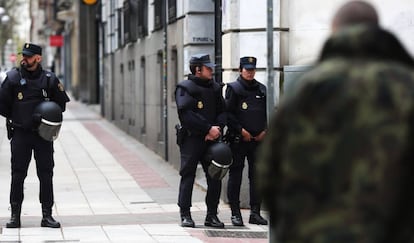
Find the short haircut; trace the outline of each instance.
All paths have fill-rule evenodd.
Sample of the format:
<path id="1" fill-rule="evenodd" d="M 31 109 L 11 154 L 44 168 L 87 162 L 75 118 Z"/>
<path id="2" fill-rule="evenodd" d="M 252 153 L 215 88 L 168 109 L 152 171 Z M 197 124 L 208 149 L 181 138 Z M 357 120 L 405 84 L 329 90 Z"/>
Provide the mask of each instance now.
<path id="1" fill-rule="evenodd" d="M 196 72 L 197 67 L 199 67 L 201 69 L 203 65 L 201 64 L 190 64 L 189 67 L 192 74 L 194 75 Z"/>
<path id="2" fill-rule="evenodd" d="M 356 1 L 350 1 L 345 4 L 339 8 L 334 17 L 332 25 L 332 29 L 340 29 L 343 27 L 359 24 L 365 24 L 369 25 L 378 26 L 379 24 L 379 20 L 378 15 L 373 5 L 367 2 L 355 0 Z"/>

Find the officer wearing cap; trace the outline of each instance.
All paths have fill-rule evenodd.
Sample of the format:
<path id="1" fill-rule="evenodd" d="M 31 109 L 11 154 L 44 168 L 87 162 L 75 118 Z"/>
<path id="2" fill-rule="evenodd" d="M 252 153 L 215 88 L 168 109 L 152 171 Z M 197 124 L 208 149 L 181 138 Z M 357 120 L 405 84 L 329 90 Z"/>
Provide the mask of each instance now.
<path id="1" fill-rule="evenodd" d="M 240 190 L 245 160 L 247 157 L 248 165 L 248 173 L 250 189 L 250 205 L 251 209 L 249 223 L 261 225 L 266 225 L 267 221 L 260 214 L 260 210 L 261 200 L 256 189 L 255 166 L 257 148 L 265 136 L 267 125 L 266 100 L 266 87 L 255 79 L 256 67 L 256 58 L 247 56 L 240 58 L 239 70 L 240 74 L 236 81 L 227 84 L 225 97 L 228 120 L 228 134 L 226 134 L 226 138 L 231 144 L 233 156 L 233 163 L 229 168 L 228 187 L 227 194 L 232 213 L 231 219 L 233 226 L 242 226 L 244 225 L 240 209 Z"/>
<path id="2" fill-rule="evenodd" d="M 45 70 L 41 67 L 42 55 L 42 48 L 38 45 L 31 43 L 25 43 L 21 52 L 22 56 L 20 63 L 20 67 L 13 69 L 7 73 L 7 76 L 1 86 L 0 93 L 0 114 L 6 118 L 11 148 L 11 189 L 10 193 L 11 215 L 11 219 L 6 225 L 7 228 L 19 228 L 21 225 L 20 219 L 22 202 L 24 197 L 24 182 L 33 152 L 36 163 L 37 173 L 40 183 L 39 199 L 42 207 L 42 214 L 41 227 L 59 228 L 61 224 L 52 217 L 52 207 L 54 203 L 53 188 L 52 180 L 54 163 L 53 152 L 53 142 L 43 139 L 37 131 L 38 121 L 34 116 L 34 111 L 39 104 L 45 101 L 53 101 L 64 111 L 69 98 L 66 93 L 63 86 L 53 73 Z"/>
<path id="3" fill-rule="evenodd" d="M 217 139 L 221 136 L 221 132 L 226 123 L 225 106 L 221 86 L 213 80 L 213 69 L 214 65 L 210 60 L 210 56 L 206 54 L 199 54 L 191 57 L 190 62 L 190 68 L 191 74 L 188 75 L 188 79 L 180 82 L 176 87 L 175 96 L 179 118 L 182 128 L 179 130 L 185 132 L 184 138 L 177 142 L 180 148 L 181 160 L 181 165 L 179 173 L 181 177 L 179 189 L 178 204 L 180 208 L 181 224 L 184 227 L 194 227 L 195 225 L 190 212 L 192 196 L 192 192 L 198 163 L 202 161 L 206 153 L 209 143 Z M 221 180 L 214 180 L 207 172 L 207 164 L 201 163 L 205 172 L 208 186 L 206 198 L 207 214 L 204 225 L 223 229 L 224 225 L 217 217 L 217 210 L 219 202 L 221 190 Z"/>

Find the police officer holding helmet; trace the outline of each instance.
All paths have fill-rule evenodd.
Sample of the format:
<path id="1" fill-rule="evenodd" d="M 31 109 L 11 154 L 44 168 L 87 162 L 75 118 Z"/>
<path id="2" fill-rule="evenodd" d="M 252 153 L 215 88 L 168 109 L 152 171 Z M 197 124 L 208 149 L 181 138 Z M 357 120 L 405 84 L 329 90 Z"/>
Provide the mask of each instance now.
<path id="1" fill-rule="evenodd" d="M 260 210 L 261 200 L 256 189 L 255 166 L 257 148 L 265 136 L 267 125 L 266 96 L 266 87 L 255 79 L 256 67 L 257 58 L 253 57 L 247 56 L 241 58 L 239 67 L 240 75 L 236 81 L 228 83 L 225 96 L 226 104 L 226 109 L 228 113 L 228 133 L 226 137 L 231 144 L 233 155 L 233 163 L 230 167 L 229 174 L 227 194 L 232 213 L 231 221 L 234 226 L 242 226 L 244 225 L 240 210 L 240 190 L 245 160 L 247 157 L 248 165 L 248 173 L 250 188 L 250 203 L 251 211 L 249 221 L 250 224 L 266 225 L 267 221 L 260 214 Z"/>
<path id="2" fill-rule="evenodd" d="M 180 207 L 181 225 L 184 227 L 194 227 L 195 225 L 190 212 L 192 196 L 192 192 L 198 163 L 203 161 L 209 145 L 219 138 L 226 123 L 225 105 L 222 93 L 222 87 L 212 79 L 214 65 L 210 60 L 210 56 L 206 54 L 199 54 L 191 57 L 190 62 L 190 73 L 187 80 L 184 80 L 177 84 L 175 95 L 179 119 L 182 127 L 179 130 L 177 135 L 185 133 L 177 142 L 180 148 L 181 160 L 180 174 L 181 178 L 179 187 L 178 206 Z M 221 180 L 214 179 L 208 174 L 208 163 L 202 163 L 203 168 L 206 175 L 208 188 L 206 196 L 207 214 L 204 225 L 223 229 L 224 225 L 217 217 L 217 211 L 220 198 L 221 188 Z"/>
<path id="3" fill-rule="evenodd" d="M 20 218 L 23 199 L 24 183 L 33 152 L 36 163 L 37 173 L 40 183 L 39 199 L 42 207 L 42 214 L 41 227 L 59 228 L 61 224 L 52 217 L 52 207 L 54 203 L 53 186 L 52 180 L 54 164 L 53 151 L 53 142 L 60 127 L 61 114 L 65 109 L 66 104 L 69 100 L 63 86 L 54 74 L 43 69 L 41 65 L 42 57 L 42 47 L 32 43 L 26 43 L 23 47 L 20 68 L 16 68 L 8 72 L 0 90 L 0 114 L 6 117 L 8 128 L 8 136 L 11 142 L 11 189 L 10 193 L 11 219 L 6 225 L 7 228 L 20 228 L 21 224 Z M 48 118 L 57 118 L 52 121 Z M 45 101 L 50 103 L 44 105 Z"/>

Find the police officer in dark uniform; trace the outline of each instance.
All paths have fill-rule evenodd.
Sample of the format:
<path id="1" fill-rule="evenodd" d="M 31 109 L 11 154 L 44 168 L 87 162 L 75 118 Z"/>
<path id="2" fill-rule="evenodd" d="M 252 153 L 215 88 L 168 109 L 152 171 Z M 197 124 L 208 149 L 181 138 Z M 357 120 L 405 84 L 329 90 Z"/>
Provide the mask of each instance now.
<path id="1" fill-rule="evenodd" d="M 39 199 L 42 206 L 42 214 L 41 227 L 59 228 L 61 224 L 52 217 L 52 207 L 54 203 L 53 186 L 52 178 L 54 165 L 53 151 L 53 142 L 43 139 L 39 134 L 36 128 L 39 124 L 39 117 L 34 116 L 34 111 L 39 104 L 47 100 L 55 102 L 64 112 L 66 103 L 69 99 L 65 91 L 63 86 L 54 74 L 43 69 L 41 65 L 42 57 L 42 47 L 31 43 L 25 43 L 21 52 L 22 58 L 20 64 L 20 68 L 16 68 L 8 72 L 7 76 L 1 86 L 0 93 L 0 114 L 6 117 L 8 130 L 8 136 L 11 141 L 11 189 L 10 193 L 11 215 L 11 219 L 6 225 L 7 228 L 19 228 L 21 225 L 20 220 L 21 208 L 24 196 L 24 183 L 33 151 L 36 163 L 37 173 L 40 183 Z"/>
<path id="2" fill-rule="evenodd" d="M 260 210 L 261 200 L 256 190 L 255 165 L 257 148 L 264 137 L 267 126 L 266 97 L 266 87 L 255 79 L 256 67 L 256 57 L 241 57 L 239 67 L 240 75 L 236 81 L 227 84 L 225 99 L 226 101 L 226 109 L 228 113 L 228 133 L 225 137 L 230 141 L 233 154 L 233 164 L 230 166 L 228 184 L 228 192 L 227 194 L 232 213 L 231 221 L 233 225 L 240 226 L 244 225 L 240 210 L 240 190 L 245 160 L 247 157 L 248 165 L 248 174 L 250 186 L 250 203 L 251 211 L 249 221 L 250 224 L 266 225 L 267 221 L 260 214 Z"/>
<path id="3" fill-rule="evenodd" d="M 225 104 L 222 94 L 222 87 L 212 79 L 214 65 L 207 54 L 199 54 L 191 57 L 190 62 L 190 67 L 191 73 L 186 80 L 181 81 L 177 86 L 175 93 L 179 119 L 182 127 L 179 131 L 184 131 L 184 136 L 176 142 L 180 145 L 181 163 L 180 174 L 181 178 L 179 187 L 178 206 L 180 207 L 181 225 L 184 227 L 194 227 L 195 225 L 190 213 L 193 186 L 196 174 L 196 169 L 199 162 L 202 162 L 207 150 L 209 144 L 220 137 L 222 130 L 226 123 Z M 217 217 L 217 210 L 219 202 L 221 190 L 221 180 L 214 180 L 207 172 L 207 163 L 202 163 L 203 168 L 206 175 L 208 188 L 206 196 L 207 214 L 204 225 L 223 229 L 224 225 Z"/>

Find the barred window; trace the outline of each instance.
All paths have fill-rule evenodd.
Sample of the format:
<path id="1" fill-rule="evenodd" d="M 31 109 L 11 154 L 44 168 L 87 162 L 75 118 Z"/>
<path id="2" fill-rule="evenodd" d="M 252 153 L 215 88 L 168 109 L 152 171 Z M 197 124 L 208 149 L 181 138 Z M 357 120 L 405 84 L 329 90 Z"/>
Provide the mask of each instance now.
<path id="1" fill-rule="evenodd" d="M 158 30 L 163 28 L 165 20 L 165 15 L 163 12 L 163 2 L 165 5 L 165 1 L 159 0 L 154 0 L 154 31 Z"/>
<path id="2" fill-rule="evenodd" d="M 137 29 L 138 21 L 138 0 L 126 0 L 123 5 L 124 27 L 124 43 L 128 43 L 134 41 L 136 41 L 138 36 L 138 27 Z"/>
<path id="3" fill-rule="evenodd" d="M 138 26 L 138 37 L 142 38 L 148 35 L 148 0 L 138 0 L 138 4 L 137 8 L 138 14 L 137 18 Z"/>
<path id="4" fill-rule="evenodd" d="M 177 13 L 176 0 L 168 0 L 168 22 L 171 23 L 175 21 L 176 21 L 177 15 Z"/>

